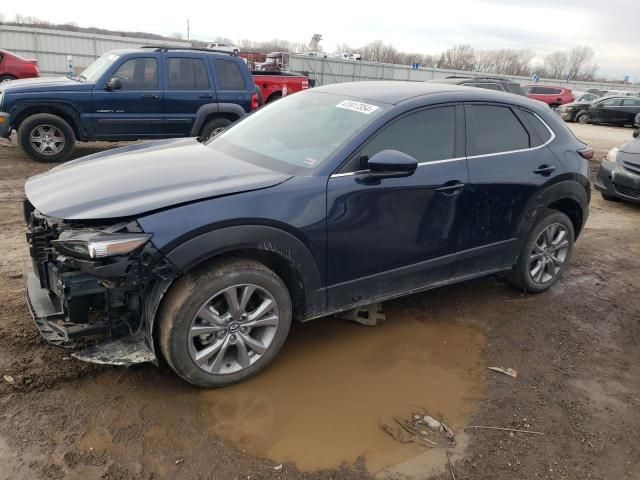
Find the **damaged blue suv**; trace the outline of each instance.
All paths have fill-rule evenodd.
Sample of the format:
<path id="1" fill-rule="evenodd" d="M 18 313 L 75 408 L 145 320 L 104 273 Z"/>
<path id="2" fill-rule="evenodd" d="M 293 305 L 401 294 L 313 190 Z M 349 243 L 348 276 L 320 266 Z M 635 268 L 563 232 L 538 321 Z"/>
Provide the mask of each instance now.
<path id="1" fill-rule="evenodd" d="M 163 140 L 130 146 L 77 159 L 26 182 L 25 216 L 34 271 L 28 278 L 28 301 L 43 338 L 59 346 L 77 348 L 76 359 L 123 365 L 163 358 L 179 376 L 197 386 L 216 387 L 244 380 L 269 365 L 283 345 L 293 321 L 305 321 L 387 299 L 499 272 L 524 292 L 538 293 L 550 288 L 568 266 L 575 241 L 587 220 L 589 198 L 588 161 L 593 151 L 574 137 L 561 119 L 542 104 L 520 96 L 458 86 L 399 82 L 365 82 L 331 85 L 295 94 L 251 114 L 203 145 L 194 139 Z"/>

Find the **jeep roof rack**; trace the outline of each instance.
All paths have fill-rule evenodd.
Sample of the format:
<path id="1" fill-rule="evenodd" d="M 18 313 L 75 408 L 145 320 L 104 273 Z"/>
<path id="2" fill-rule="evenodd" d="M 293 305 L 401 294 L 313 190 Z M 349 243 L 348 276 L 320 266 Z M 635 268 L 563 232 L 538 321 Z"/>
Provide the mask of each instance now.
<path id="1" fill-rule="evenodd" d="M 157 52 L 180 51 L 180 50 L 189 51 L 200 51 L 212 53 L 219 53 L 234 56 L 232 52 L 216 49 L 207 48 L 199 47 L 182 47 L 178 46 L 158 45 L 147 45 L 139 47 L 145 49 L 152 49 Z"/>

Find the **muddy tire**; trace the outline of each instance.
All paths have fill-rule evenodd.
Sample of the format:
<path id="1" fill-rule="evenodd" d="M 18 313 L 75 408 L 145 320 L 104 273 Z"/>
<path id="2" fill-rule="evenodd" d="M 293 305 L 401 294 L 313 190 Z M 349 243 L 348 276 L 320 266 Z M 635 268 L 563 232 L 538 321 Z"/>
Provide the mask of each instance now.
<path id="1" fill-rule="evenodd" d="M 17 136 L 18 142 L 22 150 L 32 159 L 39 162 L 59 162 L 68 159 L 74 149 L 76 141 L 74 132 L 70 125 L 64 120 L 56 115 L 41 113 L 26 118 L 20 125 L 18 129 Z"/>
<path id="2" fill-rule="evenodd" d="M 219 134 L 227 127 L 233 122 L 226 118 L 215 118 L 208 121 L 203 127 L 198 138 L 199 142 L 204 142 Z"/>
<path id="3" fill-rule="evenodd" d="M 575 122 L 578 123 L 583 124 L 587 124 L 588 122 L 588 113 L 585 111 L 580 111 L 575 117 Z"/>
<path id="4" fill-rule="evenodd" d="M 523 247 L 512 270 L 505 275 L 506 280 L 516 287 L 530 293 L 540 293 L 550 288 L 560 277 L 570 260 L 575 239 L 575 234 L 572 222 L 567 215 L 559 211 L 547 209 L 541 218 L 537 220 L 528 233 Z"/>
<path id="5" fill-rule="evenodd" d="M 290 295 L 284 283 L 275 273 L 259 262 L 246 259 L 228 259 L 210 264 L 180 278 L 171 288 L 161 306 L 158 317 L 157 338 L 161 353 L 169 365 L 181 378 L 196 386 L 210 388 L 221 387 L 245 380 L 258 373 L 270 364 L 282 347 L 289 333 L 292 316 L 292 309 Z"/>

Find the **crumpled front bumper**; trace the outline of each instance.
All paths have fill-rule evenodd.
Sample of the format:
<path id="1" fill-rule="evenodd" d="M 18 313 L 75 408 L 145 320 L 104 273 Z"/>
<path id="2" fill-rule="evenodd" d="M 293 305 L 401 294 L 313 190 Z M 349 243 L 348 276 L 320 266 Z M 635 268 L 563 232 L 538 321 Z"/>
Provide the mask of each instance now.
<path id="1" fill-rule="evenodd" d="M 609 196 L 633 203 L 640 203 L 640 176 L 631 173 L 622 168 L 616 163 L 611 162 L 607 160 L 603 160 L 597 174 L 595 183 L 594 185 L 595 189 Z"/>
<path id="2" fill-rule="evenodd" d="M 28 274 L 27 285 L 27 295 L 28 305 L 33 319 L 43 338 L 50 343 L 66 348 L 75 348 L 79 346 L 69 334 L 69 330 L 64 320 L 65 315 L 52 299 L 49 290 L 41 287 L 38 277 L 32 272 Z M 81 360 L 95 363 L 127 366 L 138 363 L 156 361 L 156 357 L 153 351 L 148 345 L 144 330 L 130 335 L 101 342 L 77 351 L 71 355 Z M 79 332 L 84 335 L 91 335 L 91 324 L 86 324 L 87 332 Z M 80 326 L 74 323 L 73 328 L 77 328 Z"/>

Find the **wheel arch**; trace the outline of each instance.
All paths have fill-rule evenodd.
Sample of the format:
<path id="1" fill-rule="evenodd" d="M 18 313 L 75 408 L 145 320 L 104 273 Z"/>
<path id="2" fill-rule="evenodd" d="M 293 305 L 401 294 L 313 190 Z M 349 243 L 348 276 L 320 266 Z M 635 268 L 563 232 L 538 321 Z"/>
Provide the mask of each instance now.
<path id="1" fill-rule="evenodd" d="M 12 128 L 17 131 L 22 122 L 32 115 L 41 114 L 51 114 L 59 117 L 69 124 L 73 131 L 76 139 L 80 139 L 84 138 L 83 130 L 81 127 L 80 114 L 74 107 L 61 103 L 54 104 L 50 103 L 44 103 L 35 105 L 27 105 L 21 108 L 13 115 Z"/>
<path id="2" fill-rule="evenodd" d="M 198 136 L 206 123 L 213 118 L 225 118 L 231 120 L 232 122 L 237 120 L 246 114 L 245 110 L 238 104 L 224 103 L 211 103 L 202 106 L 198 109 L 194 123 L 191 130 L 191 136 Z"/>

